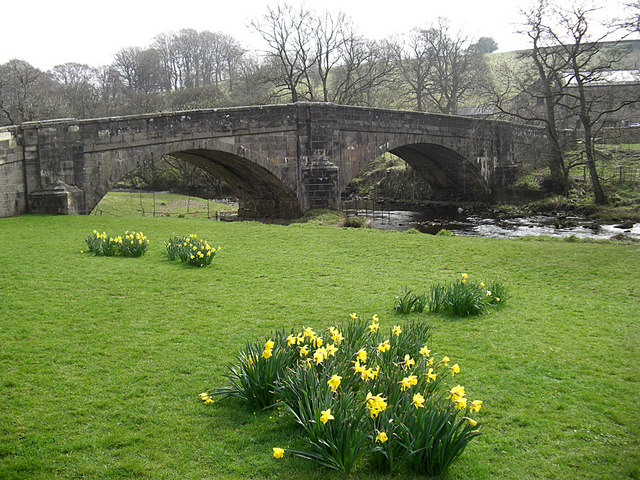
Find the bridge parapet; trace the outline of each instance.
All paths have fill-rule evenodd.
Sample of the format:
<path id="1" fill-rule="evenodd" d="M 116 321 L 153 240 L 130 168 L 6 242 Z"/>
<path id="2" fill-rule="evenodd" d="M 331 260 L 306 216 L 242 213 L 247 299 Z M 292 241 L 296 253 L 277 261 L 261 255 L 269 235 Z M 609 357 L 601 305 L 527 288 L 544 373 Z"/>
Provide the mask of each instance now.
<path id="1" fill-rule="evenodd" d="M 143 163 L 170 154 L 195 164 L 220 178 L 238 194 L 241 207 L 254 216 L 296 216 L 311 208 L 339 208 L 341 193 L 365 165 L 386 152 L 392 152 L 404 159 L 425 177 L 442 198 L 487 198 L 496 189 L 511 182 L 520 169 L 541 162 L 540 142 L 532 149 L 533 138 L 539 138 L 539 130 L 506 123 L 443 115 L 302 102 L 293 104 L 186 111 L 81 120 L 67 119 L 28 123 L 0 129 L 0 184 L 3 194 L 0 198 L 0 217 L 27 212 L 88 213 L 109 190 L 127 173 Z"/>

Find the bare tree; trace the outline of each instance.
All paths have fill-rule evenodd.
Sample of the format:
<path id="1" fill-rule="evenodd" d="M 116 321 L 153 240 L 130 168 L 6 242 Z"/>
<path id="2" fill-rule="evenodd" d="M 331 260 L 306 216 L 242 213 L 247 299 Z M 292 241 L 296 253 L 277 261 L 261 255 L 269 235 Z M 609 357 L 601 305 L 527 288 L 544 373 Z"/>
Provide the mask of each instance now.
<path id="1" fill-rule="evenodd" d="M 432 67 L 433 57 L 430 53 L 426 39 L 425 30 L 414 29 L 402 43 L 397 44 L 395 51 L 397 66 L 404 82 L 407 87 L 409 100 L 415 107 L 417 111 L 425 111 L 425 98 L 429 87 L 428 76 Z"/>
<path id="2" fill-rule="evenodd" d="M 316 66 L 322 89 L 322 95 L 323 101 L 328 102 L 330 99 L 330 85 L 329 80 L 334 68 L 340 64 L 343 59 L 344 46 L 349 40 L 349 36 L 352 36 L 351 23 L 344 13 L 340 12 L 334 15 L 327 11 L 324 15 L 313 19 L 315 35 L 314 34 L 315 46 L 315 52 L 317 57 Z"/>
<path id="3" fill-rule="evenodd" d="M 605 42 L 613 32 L 607 32 L 601 36 L 593 37 L 589 31 L 595 10 L 576 3 L 571 9 L 553 7 L 551 11 L 557 23 L 547 23 L 546 30 L 554 45 L 566 63 L 566 71 L 564 95 L 562 105 L 579 119 L 582 131 L 583 146 L 586 159 L 585 163 L 589 171 L 595 202 L 599 204 L 605 204 L 607 200 L 596 169 L 596 158 L 595 139 L 597 131 L 602 127 L 604 119 L 609 115 L 640 99 L 637 91 L 624 98 L 612 98 L 610 90 L 598 88 L 608 81 L 607 76 L 620 65 L 622 60 L 629 54 L 629 50 L 621 48 L 614 43 Z"/>
<path id="4" fill-rule="evenodd" d="M 6 118 L 1 123 L 6 124 L 15 124 L 28 121 L 59 117 L 68 115 L 68 108 L 48 73 L 42 71 L 21 60 L 14 59 L 0 66 L 0 113 Z"/>
<path id="5" fill-rule="evenodd" d="M 292 102 L 305 99 L 313 101 L 313 90 L 311 82 L 311 73 L 317 59 L 312 34 L 313 23 L 311 13 L 303 8 L 295 10 L 288 4 L 278 6 L 274 9 L 267 7 L 267 13 L 259 20 L 253 20 L 252 25 L 261 35 L 268 47 L 267 56 L 268 62 L 273 68 L 271 80 L 276 88 L 275 97 L 289 96 Z"/>
<path id="6" fill-rule="evenodd" d="M 391 75 L 395 68 L 393 60 L 393 47 L 387 42 L 370 41 L 353 34 L 348 36 L 342 48 L 342 61 L 340 67 L 335 69 L 333 77 L 333 93 L 331 101 L 341 104 L 371 106 L 376 105 L 376 94 L 380 88 L 392 81 Z"/>
<path id="7" fill-rule="evenodd" d="M 96 70 L 85 64 L 71 62 L 55 66 L 51 71 L 52 77 L 59 85 L 63 96 L 69 104 L 71 112 L 76 118 L 87 118 L 95 114 L 100 98 L 97 86 L 98 82 Z"/>
<path id="8" fill-rule="evenodd" d="M 427 53 L 430 57 L 428 61 L 430 67 L 427 73 L 427 81 L 429 88 L 424 92 L 432 104 L 439 112 L 447 114 L 457 114 L 459 104 L 472 92 L 473 88 L 483 82 L 486 75 L 486 67 L 482 54 L 472 47 L 468 38 L 460 34 L 453 36 L 449 33 L 449 25 L 446 19 L 440 18 L 437 25 L 421 33 L 426 46 Z"/>

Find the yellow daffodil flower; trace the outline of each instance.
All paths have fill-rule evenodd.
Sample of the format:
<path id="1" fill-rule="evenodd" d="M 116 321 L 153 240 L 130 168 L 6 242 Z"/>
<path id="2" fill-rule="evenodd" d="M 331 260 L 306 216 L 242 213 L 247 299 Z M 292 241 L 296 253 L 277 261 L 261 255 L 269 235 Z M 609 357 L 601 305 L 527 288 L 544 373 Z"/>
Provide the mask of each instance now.
<path id="1" fill-rule="evenodd" d="M 371 333 L 373 333 L 377 332 L 379 328 L 379 324 L 374 322 L 375 323 L 371 323 L 368 327 Z"/>
<path id="2" fill-rule="evenodd" d="M 309 338 L 312 339 L 316 336 L 314 330 L 308 327 L 306 329 L 305 327 L 303 334 L 304 336 Z"/>
<path id="3" fill-rule="evenodd" d="M 377 314 L 374 314 L 371 319 L 373 321 L 371 322 L 378 323 L 379 321 L 379 319 Z"/>
<path id="4" fill-rule="evenodd" d="M 388 439 L 387 434 L 384 432 L 378 432 L 378 433 L 375 440 L 376 442 L 385 443 Z"/>
<path id="5" fill-rule="evenodd" d="M 272 355 L 272 350 L 270 349 L 265 349 L 262 354 L 262 358 L 263 357 L 266 359 L 270 358 Z"/>
<path id="6" fill-rule="evenodd" d="M 386 410 L 387 406 L 386 399 L 382 397 L 380 393 L 374 396 L 369 391 L 366 398 L 367 407 L 368 407 L 370 411 L 371 418 L 377 417 L 380 412 Z"/>
<path id="7" fill-rule="evenodd" d="M 283 457 L 284 451 L 284 449 L 276 447 L 273 447 L 273 456 L 275 459 L 279 459 Z"/>
<path id="8" fill-rule="evenodd" d="M 464 397 L 465 393 L 464 391 L 464 387 L 460 385 L 456 385 L 458 386 L 452 388 L 448 393 L 449 393 L 449 398 L 450 398 L 454 401 L 456 401 L 461 398 Z"/>
<path id="9" fill-rule="evenodd" d="M 420 393 L 416 393 L 413 397 L 413 399 L 412 404 L 417 408 L 425 408 L 424 405 L 425 399 Z"/>
<path id="10" fill-rule="evenodd" d="M 470 403 L 470 412 L 472 413 L 481 411 L 480 410 L 483 402 L 480 400 L 475 400 L 471 402 Z"/>
<path id="11" fill-rule="evenodd" d="M 402 331 L 401 327 L 399 325 L 395 325 L 392 329 L 392 334 L 399 336 Z"/>
<path id="12" fill-rule="evenodd" d="M 455 374 L 460 372 L 460 368 L 458 364 L 456 362 L 451 368 L 452 375 L 456 375 Z"/>
<path id="13" fill-rule="evenodd" d="M 304 345 L 304 346 L 300 348 L 300 353 L 299 351 L 300 357 L 304 357 L 304 356 L 308 355 L 309 351 L 309 347 L 308 345 Z"/>
<path id="14" fill-rule="evenodd" d="M 409 368 L 414 365 L 415 365 L 415 360 L 411 358 L 409 354 L 406 354 L 402 363 L 402 364 L 405 369 Z"/>
<path id="15" fill-rule="evenodd" d="M 427 383 L 430 383 L 431 380 L 435 380 L 437 376 L 438 375 L 432 372 L 434 372 L 433 368 L 429 368 L 428 372 L 426 373 Z"/>
<path id="16" fill-rule="evenodd" d="M 338 390 L 337 389 L 341 382 L 342 377 L 336 374 L 334 374 L 327 382 L 332 392 L 334 393 Z"/>
<path id="17" fill-rule="evenodd" d="M 401 391 L 411 388 L 411 383 L 408 377 L 404 377 L 399 383 L 401 384 Z"/>
<path id="18" fill-rule="evenodd" d="M 358 315 L 354 312 L 355 313 L 351 313 L 350 317 L 353 321 L 354 320 L 358 319 Z"/>
<path id="19" fill-rule="evenodd" d="M 357 360 L 362 362 L 365 363 L 367 358 L 367 353 L 365 349 L 363 348 L 356 353 L 357 359 Z"/>
<path id="20" fill-rule="evenodd" d="M 465 397 L 461 397 L 454 401 L 456 409 L 463 410 L 467 407 L 467 400 Z"/>
<path id="21" fill-rule="evenodd" d="M 265 349 L 269 349 L 269 350 L 273 349 L 274 345 L 274 342 L 272 340 L 268 340 L 265 344 Z"/>
<path id="22" fill-rule="evenodd" d="M 429 357 L 431 351 L 425 344 L 419 351 L 419 352 L 422 356 L 426 358 Z"/>
<path id="23" fill-rule="evenodd" d="M 315 360 L 316 364 L 317 365 L 321 364 L 327 356 L 327 350 L 323 348 L 318 348 L 313 354 L 313 359 Z"/>
<path id="24" fill-rule="evenodd" d="M 295 344 L 296 342 L 296 336 L 295 336 L 291 334 L 287 337 L 286 341 L 288 346 L 291 346 Z"/>
<path id="25" fill-rule="evenodd" d="M 441 364 L 442 363 L 446 366 L 447 366 L 449 361 L 450 361 L 450 358 L 447 356 L 446 356 L 441 360 Z"/>
<path id="26" fill-rule="evenodd" d="M 326 424 L 329 420 L 333 420 L 335 418 L 334 417 L 331 413 L 331 409 L 326 409 L 328 410 L 321 411 L 321 415 L 320 420 L 323 424 Z"/>
<path id="27" fill-rule="evenodd" d="M 390 348 L 389 340 L 385 340 L 384 342 L 380 343 L 377 347 L 378 352 L 382 353 L 391 349 Z"/>
<path id="28" fill-rule="evenodd" d="M 326 348 L 327 356 L 334 356 L 338 349 L 334 344 L 328 344 Z"/>

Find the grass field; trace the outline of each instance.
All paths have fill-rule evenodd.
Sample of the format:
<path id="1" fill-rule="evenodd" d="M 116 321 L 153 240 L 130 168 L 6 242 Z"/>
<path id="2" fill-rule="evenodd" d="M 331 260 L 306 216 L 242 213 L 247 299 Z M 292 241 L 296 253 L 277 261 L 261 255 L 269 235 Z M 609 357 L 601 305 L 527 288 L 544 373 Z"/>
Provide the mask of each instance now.
<path id="1" fill-rule="evenodd" d="M 92 215 L 102 216 L 185 216 L 201 218 L 215 218 L 216 212 L 237 212 L 238 208 L 237 204 L 233 205 L 215 202 L 197 197 L 167 193 L 140 192 L 136 193 L 126 192 L 108 192 L 92 212 Z"/>
<path id="2" fill-rule="evenodd" d="M 453 280 L 465 271 L 473 279 L 501 278 L 512 295 L 505 308 L 477 318 L 453 319 L 437 315 L 413 315 L 433 324 L 433 350 L 445 353 L 463 369 L 456 379 L 467 388 L 469 397 L 483 399 L 483 435 L 473 442 L 450 471 L 449 479 L 601 479 L 640 478 L 640 411 L 636 405 L 640 387 L 640 248 L 636 245 L 583 243 L 546 239 L 508 240 L 434 236 L 364 229 L 341 229 L 302 224 L 282 226 L 188 218 L 65 216 L 24 216 L 0 221 L 0 479 L 106 478 L 113 479 L 269 479 L 327 479 L 343 477 L 291 456 L 273 460 L 271 447 L 301 448 L 305 445 L 292 419 L 279 410 L 251 412 L 236 400 L 222 400 L 205 407 L 197 396 L 207 388 L 223 386 L 226 365 L 246 341 L 263 338 L 276 328 L 295 329 L 310 325 L 319 331 L 357 311 L 367 317 L 377 312 L 383 326 L 399 320 L 392 310 L 394 297 L 405 285 L 415 290 L 427 289 L 432 282 Z M 150 251 L 142 258 L 93 257 L 79 252 L 92 229 L 117 234 L 128 230 L 143 231 L 151 241 Z M 161 253 L 169 235 L 193 233 L 223 247 L 210 267 L 199 269 L 168 262 Z M 378 474 L 363 462 L 350 478 L 415 478 L 408 473 Z"/>

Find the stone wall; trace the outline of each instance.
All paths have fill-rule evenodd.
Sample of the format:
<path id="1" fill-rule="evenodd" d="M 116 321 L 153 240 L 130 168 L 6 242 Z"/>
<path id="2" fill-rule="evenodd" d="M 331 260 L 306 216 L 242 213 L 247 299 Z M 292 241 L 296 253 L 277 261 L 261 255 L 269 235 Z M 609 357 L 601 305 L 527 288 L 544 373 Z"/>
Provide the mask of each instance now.
<path id="1" fill-rule="evenodd" d="M 23 149 L 18 143 L 18 129 L 9 127 L 0 129 L 0 217 L 7 217 L 19 215 L 26 212 L 27 204 L 26 199 Z"/>

